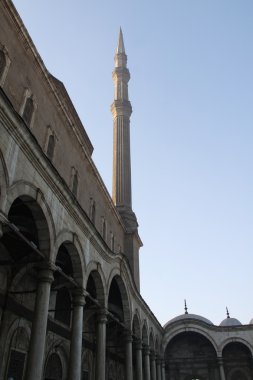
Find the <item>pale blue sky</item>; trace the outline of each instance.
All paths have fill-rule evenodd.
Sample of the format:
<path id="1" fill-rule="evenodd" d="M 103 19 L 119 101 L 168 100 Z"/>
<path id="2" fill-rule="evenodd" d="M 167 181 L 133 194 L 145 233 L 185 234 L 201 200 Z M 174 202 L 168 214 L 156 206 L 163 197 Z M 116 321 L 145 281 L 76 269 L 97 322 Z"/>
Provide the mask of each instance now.
<path id="1" fill-rule="evenodd" d="M 95 149 L 93 158 L 110 192 L 112 172 L 112 119 L 110 108 L 113 98 L 113 85 L 111 75 L 114 63 L 114 55 L 120 24 L 123 31 L 130 72 L 129 93 L 133 108 L 131 123 L 133 204 L 140 226 L 139 231 L 144 244 L 140 254 L 141 294 L 162 324 L 177 315 L 183 313 L 183 302 L 186 297 L 190 312 L 203 315 L 217 325 L 225 316 L 225 307 L 228 306 L 231 315 L 246 323 L 253 317 L 252 289 L 253 241 L 253 155 L 252 151 L 253 55 L 253 0 L 136 0 L 118 1 L 53 0 L 34 1 L 14 0 L 15 4 L 49 71 L 64 82 Z"/>

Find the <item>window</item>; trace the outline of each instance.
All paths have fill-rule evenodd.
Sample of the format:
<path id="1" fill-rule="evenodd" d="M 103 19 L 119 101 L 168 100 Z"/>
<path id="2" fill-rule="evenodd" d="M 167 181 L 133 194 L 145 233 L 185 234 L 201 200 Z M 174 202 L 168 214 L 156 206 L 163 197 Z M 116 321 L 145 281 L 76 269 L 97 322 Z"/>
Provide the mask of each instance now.
<path id="1" fill-rule="evenodd" d="M 106 239 L 106 222 L 104 217 L 102 217 L 102 236 L 105 241 Z"/>
<path id="2" fill-rule="evenodd" d="M 26 353 L 22 352 L 17 350 L 11 349 L 8 368 L 8 373 L 7 378 L 19 379 L 22 380 L 24 371 L 25 360 L 26 358 Z"/>
<path id="3" fill-rule="evenodd" d="M 7 51 L 5 47 L 4 46 L 0 44 L 0 86 L 3 86 L 4 82 L 6 78 L 9 67 L 11 62 Z"/>
<path id="4" fill-rule="evenodd" d="M 76 167 L 72 167 L 71 169 L 70 186 L 72 192 L 75 197 L 77 197 L 78 193 L 79 182 L 79 178 L 78 171 L 74 168 Z"/>
<path id="5" fill-rule="evenodd" d="M 33 97 L 28 97 L 26 100 L 24 109 L 23 114 L 23 118 L 27 125 L 31 125 L 32 118 L 34 111 L 34 102 L 32 98 Z"/>
<path id="6" fill-rule="evenodd" d="M 77 173 L 76 171 L 73 177 L 72 191 L 75 196 L 77 196 L 78 184 L 78 178 Z"/>
<path id="7" fill-rule="evenodd" d="M 0 50 L 0 77 L 1 79 L 3 75 L 6 67 L 6 58 L 5 54 L 3 50 Z"/>
<path id="8" fill-rule="evenodd" d="M 63 372 L 61 360 L 58 354 L 56 353 L 52 353 L 48 359 L 46 366 L 45 373 L 45 380 L 61 380 L 63 375 Z"/>
<path id="9" fill-rule="evenodd" d="M 52 133 L 49 137 L 48 142 L 47 151 L 47 155 L 50 160 L 54 159 L 53 158 L 55 145 L 55 138 L 53 134 Z"/>
<path id="10" fill-rule="evenodd" d="M 114 251 L 114 250 L 115 239 L 113 234 L 111 231 L 111 250 Z"/>
<path id="11" fill-rule="evenodd" d="M 95 201 L 91 198 L 90 199 L 90 217 L 91 221 L 95 224 L 96 210 L 96 205 Z"/>

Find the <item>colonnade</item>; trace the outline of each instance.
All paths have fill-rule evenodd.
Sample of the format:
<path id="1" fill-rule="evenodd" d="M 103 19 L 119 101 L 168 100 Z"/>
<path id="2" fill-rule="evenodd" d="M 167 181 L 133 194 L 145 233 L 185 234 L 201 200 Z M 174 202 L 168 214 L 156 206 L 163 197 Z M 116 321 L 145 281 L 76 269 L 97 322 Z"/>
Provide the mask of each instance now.
<path id="1" fill-rule="evenodd" d="M 42 379 L 44 356 L 46 338 L 48 313 L 50 297 L 50 290 L 53 279 L 53 268 L 44 266 L 40 270 L 38 274 L 38 281 L 35 308 L 32 326 L 29 350 L 27 360 L 25 380 Z M 161 357 L 160 357 L 150 350 L 149 346 L 145 345 L 139 340 L 133 343 L 132 331 L 125 330 L 125 338 L 124 342 L 125 348 L 125 380 L 133 380 L 133 355 L 135 355 L 136 370 L 136 379 L 141 380 L 165 380 L 165 364 Z M 75 289 L 73 294 L 72 305 L 73 310 L 72 315 L 72 322 L 69 361 L 68 370 L 68 379 L 75 380 L 81 380 L 82 337 L 83 325 L 83 311 L 85 303 L 85 295 L 83 289 Z M 106 366 L 106 335 L 107 313 L 106 309 L 100 309 L 97 314 L 96 335 L 96 367 L 95 380 L 105 380 Z"/>

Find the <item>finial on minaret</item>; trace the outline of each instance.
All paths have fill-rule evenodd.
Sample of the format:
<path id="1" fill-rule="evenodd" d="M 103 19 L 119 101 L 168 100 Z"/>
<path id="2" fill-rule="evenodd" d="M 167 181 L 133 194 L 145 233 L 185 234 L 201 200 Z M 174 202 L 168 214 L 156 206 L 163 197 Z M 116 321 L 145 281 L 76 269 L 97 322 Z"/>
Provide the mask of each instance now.
<path id="1" fill-rule="evenodd" d="M 186 300 L 184 300 L 184 306 L 185 304 L 184 311 L 185 309 L 185 314 L 188 314 L 188 310 Z"/>
<path id="2" fill-rule="evenodd" d="M 116 54 L 123 54 L 121 53 L 125 54 L 125 49 L 124 44 L 123 35 L 121 27 L 120 28 L 118 42 L 118 44 L 116 50 Z"/>
<path id="3" fill-rule="evenodd" d="M 227 318 L 230 318 L 230 316 L 227 306 L 226 309 Z"/>
<path id="4" fill-rule="evenodd" d="M 125 52 L 124 42 L 123 37 L 123 35 L 121 27 L 120 28 L 119 35 L 115 55 L 115 69 L 120 68 L 125 68 L 128 79 L 126 83 L 126 85 L 130 77 L 129 73 L 126 67 L 127 65 L 127 56 Z"/>

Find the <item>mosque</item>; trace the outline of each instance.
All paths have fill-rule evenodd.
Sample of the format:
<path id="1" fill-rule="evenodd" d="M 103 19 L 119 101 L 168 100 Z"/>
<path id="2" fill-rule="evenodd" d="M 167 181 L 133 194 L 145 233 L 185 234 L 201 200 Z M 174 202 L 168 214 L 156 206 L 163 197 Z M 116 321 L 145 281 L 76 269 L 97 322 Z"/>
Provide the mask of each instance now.
<path id="1" fill-rule="evenodd" d="M 253 324 L 243 325 L 228 314 L 218 327 L 202 316 L 190 314 L 185 304 L 185 313 L 169 321 L 165 326 L 161 325 L 140 294 L 139 273 L 139 251 L 142 245 L 136 216 L 132 208 L 131 191 L 130 120 L 132 109 L 128 96 L 128 84 L 130 77 L 122 34 L 120 30 L 115 57 L 115 67 L 113 72 L 114 98 L 111 108 L 114 128 L 113 155 L 113 193 L 110 195 L 92 159 L 93 146 L 63 84 L 48 71 L 11 0 L 1 0 L 0 5 L 0 380 L 173 380 L 253 380 Z"/>

